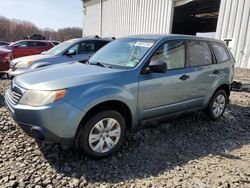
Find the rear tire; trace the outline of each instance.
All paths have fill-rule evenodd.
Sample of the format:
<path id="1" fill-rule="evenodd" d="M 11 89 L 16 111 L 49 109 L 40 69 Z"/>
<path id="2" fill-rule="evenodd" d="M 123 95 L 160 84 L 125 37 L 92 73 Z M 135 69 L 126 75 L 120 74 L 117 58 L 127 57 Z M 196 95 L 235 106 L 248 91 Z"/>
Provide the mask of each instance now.
<path id="1" fill-rule="evenodd" d="M 210 120 L 214 121 L 218 119 L 223 115 L 226 108 L 227 103 L 228 99 L 228 97 L 227 93 L 223 90 L 219 90 L 215 92 L 215 93 L 211 99 L 205 111 L 206 115 L 208 116 Z"/>
<path id="2" fill-rule="evenodd" d="M 94 115 L 87 120 L 85 124 L 80 127 L 78 131 L 76 136 L 75 143 L 76 147 L 82 152 L 87 155 L 94 158 L 103 158 L 108 156 L 112 154 L 119 149 L 123 142 L 125 136 L 126 126 L 125 119 L 121 114 L 116 111 L 110 110 L 106 110 L 98 113 L 99 114 Z"/>

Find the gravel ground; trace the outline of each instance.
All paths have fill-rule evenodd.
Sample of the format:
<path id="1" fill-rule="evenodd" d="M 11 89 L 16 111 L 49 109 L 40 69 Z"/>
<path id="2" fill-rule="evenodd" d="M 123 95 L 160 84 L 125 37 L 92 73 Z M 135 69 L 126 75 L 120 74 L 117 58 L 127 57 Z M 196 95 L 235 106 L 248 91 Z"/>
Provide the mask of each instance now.
<path id="1" fill-rule="evenodd" d="M 3 96 L 4 91 L 7 87 L 9 80 L 0 79 L 0 187 L 78 187 L 195 187 L 199 188 L 212 187 L 241 187 L 245 188 L 250 187 L 250 93 L 244 92 L 233 92 L 230 98 L 231 102 L 228 107 L 223 118 L 216 122 L 211 122 L 201 113 L 193 113 L 174 119 L 170 119 L 165 122 L 140 127 L 132 132 L 122 148 L 114 155 L 102 160 L 93 160 L 77 153 L 73 148 L 66 150 L 57 145 L 53 145 L 35 142 L 33 139 L 25 135 L 23 131 L 16 125 L 10 117 L 4 105 Z M 236 69 L 236 79 L 250 83 L 249 77 L 250 71 Z"/>

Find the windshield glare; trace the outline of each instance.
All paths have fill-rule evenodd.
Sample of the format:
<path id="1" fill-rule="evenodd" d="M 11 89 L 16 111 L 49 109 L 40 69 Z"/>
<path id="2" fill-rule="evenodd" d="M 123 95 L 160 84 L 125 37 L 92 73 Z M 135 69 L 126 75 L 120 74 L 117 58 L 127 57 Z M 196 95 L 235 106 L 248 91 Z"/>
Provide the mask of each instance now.
<path id="1" fill-rule="evenodd" d="M 100 63 L 118 66 L 129 68 L 132 68 L 138 65 L 143 57 L 147 52 L 153 45 L 155 41 L 154 40 L 142 39 L 130 38 L 132 39 L 122 39 L 116 40 L 110 43 L 100 50 L 90 58 L 89 62 L 91 63 L 95 63 L 99 62 Z"/>
<path id="2" fill-rule="evenodd" d="M 57 55 L 73 44 L 75 41 L 73 40 L 69 40 L 67 41 L 66 41 L 57 45 L 58 46 L 55 46 L 49 50 L 45 52 L 42 53 L 45 55 Z"/>

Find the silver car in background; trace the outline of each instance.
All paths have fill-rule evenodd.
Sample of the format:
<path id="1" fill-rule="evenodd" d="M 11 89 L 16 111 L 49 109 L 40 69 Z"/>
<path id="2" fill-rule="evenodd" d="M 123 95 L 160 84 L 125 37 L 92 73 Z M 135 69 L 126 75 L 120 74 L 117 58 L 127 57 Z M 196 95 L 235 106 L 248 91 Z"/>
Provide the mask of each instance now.
<path id="1" fill-rule="evenodd" d="M 88 37 L 73 39 L 61 43 L 47 51 L 42 53 L 42 54 L 23 57 L 12 60 L 10 64 L 10 68 L 8 72 L 8 76 L 12 77 L 28 72 L 35 69 L 47 66 L 73 61 L 83 61 L 89 59 L 94 53 L 114 39 L 103 38 L 99 38 L 97 35 L 92 37 Z"/>

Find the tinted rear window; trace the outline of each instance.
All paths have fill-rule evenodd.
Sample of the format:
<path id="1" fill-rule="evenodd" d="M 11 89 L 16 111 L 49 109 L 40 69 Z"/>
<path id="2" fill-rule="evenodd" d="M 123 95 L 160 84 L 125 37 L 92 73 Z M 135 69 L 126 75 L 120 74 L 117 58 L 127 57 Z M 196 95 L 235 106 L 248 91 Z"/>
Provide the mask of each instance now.
<path id="1" fill-rule="evenodd" d="M 208 43 L 203 41 L 187 41 L 187 60 L 186 58 L 187 63 L 187 67 L 197 66 L 208 65 L 212 64 L 212 56 Z"/>
<path id="2" fill-rule="evenodd" d="M 230 56 L 228 51 L 225 45 L 223 44 L 211 42 L 212 47 L 213 49 L 218 63 L 222 63 L 226 61 L 230 60 Z"/>
<path id="3" fill-rule="evenodd" d="M 96 41 L 96 45 L 94 46 L 96 46 L 95 51 L 97 51 L 104 46 L 110 42 L 107 41 Z"/>
<path id="4" fill-rule="evenodd" d="M 47 43 L 43 42 L 37 42 L 36 41 L 35 46 L 47 46 Z"/>

